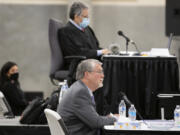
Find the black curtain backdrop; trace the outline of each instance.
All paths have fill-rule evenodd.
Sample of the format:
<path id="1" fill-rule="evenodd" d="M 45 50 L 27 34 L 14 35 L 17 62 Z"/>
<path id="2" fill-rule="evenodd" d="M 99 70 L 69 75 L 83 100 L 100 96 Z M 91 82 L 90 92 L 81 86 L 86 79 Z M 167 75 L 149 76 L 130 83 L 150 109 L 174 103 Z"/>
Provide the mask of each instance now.
<path id="1" fill-rule="evenodd" d="M 121 91 L 125 93 L 132 103 L 134 103 L 136 108 L 144 118 L 149 119 L 157 118 L 157 93 L 170 93 L 179 91 L 179 73 L 177 61 L 176 57 L 168 57 L 164 58 L 160 57 L 103 57 L 103 66 L 105 75 L 103 88 L 99 89 L 95 94 L 97 105 L 97 109 L 100 114 L 106 114 L 110 112 L 114 113 L 118 113 L 118 107 L 120 100 L 119 92 Z"/>
<path id="2" fill-rule="evenodd" d="M 166 130 L 162 131 L 154 130 L 153 131 L 147 130 L 149 131 L 141 130 L 105 130 L 104 128 L 103 132 L 104 130 L 103 134 L 104 133 L 103 135 L 179 135 L 180 131 L 164 131 Z"/>

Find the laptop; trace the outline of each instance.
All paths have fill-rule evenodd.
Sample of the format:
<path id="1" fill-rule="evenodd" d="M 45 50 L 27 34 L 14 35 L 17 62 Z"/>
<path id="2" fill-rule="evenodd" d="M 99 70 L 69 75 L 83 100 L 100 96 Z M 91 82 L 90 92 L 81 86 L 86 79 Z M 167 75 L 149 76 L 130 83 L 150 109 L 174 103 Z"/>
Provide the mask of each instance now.
<path id="1" fill-rule="evenodd" d="M 152 48 L 150 52 L 150 56 L 166 56 L 164 57 L 168 56 L 171 56 L 169 52 L 170 52 L 171 45 L 173 37 L 173 35 L 175 34 L 171 33 L 170 34 L 168 41 L 167 47 L 163 48 Z"/>

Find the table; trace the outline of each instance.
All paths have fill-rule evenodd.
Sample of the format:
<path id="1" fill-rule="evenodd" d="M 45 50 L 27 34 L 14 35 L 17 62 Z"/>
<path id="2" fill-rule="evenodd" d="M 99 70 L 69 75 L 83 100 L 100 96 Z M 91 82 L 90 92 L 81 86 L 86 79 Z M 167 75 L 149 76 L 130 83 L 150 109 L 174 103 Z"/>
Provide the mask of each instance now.
<path id="1" fill-rule="evenodd" d="M 158 134 L 163 135 L 176 135 L 180 134 L 180 128 L 173 127 L 168 129 L 154 128 L 148 128 L 148 126 L 146 126 L 146 125 L 142 123 L 142 125 L 140 129 L 133 130 L 131 129 L 117 129 L 113 126 L 115 125 L 108 125 L 104 126 L 103 131 L 103 135 L 127 135 L 125 134 L 130 135 L 160 135 Z"/>
<path id="2" fill-rule="evenodd" d="M 50 133 L 49 126 L 47 125 L 36 125 L 20 124 L 19 122 L 19 118 L 21 117 L 16 117 L 12 119 L 0 118 L 0 135 L 50 135 Z"/>
<path id="3" fill-rule="evenodd" d="M 174 110 L 176 107 L 176 105 L 179 105 L 180 101 L 180 94 L 161 94 L 161 93 L 157 95 L 158 100 L 158 104 L 159 108 L 161 108 L 165 109 L 164 110 L 164 115 L 165 119 L 174 119 L 174 115 L 172 114 L 174 114 Z M 161 110 L 159 109 L 158 112 L 159 116 L 161 116 Z"/>
<path id="4" fill-rule="evenodd" d="M 173 57 L 157 57 L 129 56 L 109 55 L 105 55 L 103 58 L 104 80 L 104 84 L 103 88 L 99 92 L 97 99 L 97 106 L 100 114 L 109 113 L 109 112 L 116 113 L 118 112 L 118 105 L 120 101 L 119 92 L 122 91 L 125 93 L 132 103 L 134 103 L 136 108 L 144 118 L 148 118 L 152 119 L 157 117 L 157 94 L 160 93 L 179 92 L 179 71 L 178 67 L 177 58 L 172 56 Z"/>

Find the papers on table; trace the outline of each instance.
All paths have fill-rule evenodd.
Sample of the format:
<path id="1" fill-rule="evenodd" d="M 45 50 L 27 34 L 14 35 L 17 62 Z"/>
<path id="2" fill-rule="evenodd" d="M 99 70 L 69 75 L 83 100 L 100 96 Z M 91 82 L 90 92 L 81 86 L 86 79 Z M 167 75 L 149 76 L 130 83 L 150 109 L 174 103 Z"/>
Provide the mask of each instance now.
<path id="1" fill-rule="evenodd" d="M 174 126 L 174 120 L 142 120 L 138 121 L 126 122 L 115 122 L 114 125 L 108 125 L 104 126 L 104 129 L 107 130 L 135 130 L 152 131 L 180 131 L 180 127 L 178 127 Z"/>
<path id="2" fill-rule="evenodd" d="M 169 52 L 168 48 L 152 48 L 150 52 L 149 56 L 163 56 L 167 57 L 171 56 Z"/>

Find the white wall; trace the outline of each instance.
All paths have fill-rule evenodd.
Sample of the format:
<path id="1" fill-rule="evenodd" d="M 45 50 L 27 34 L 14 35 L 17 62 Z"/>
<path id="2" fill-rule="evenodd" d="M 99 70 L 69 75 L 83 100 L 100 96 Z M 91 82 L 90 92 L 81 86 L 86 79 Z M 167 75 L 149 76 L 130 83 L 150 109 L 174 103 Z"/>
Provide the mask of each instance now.
<path id="1" fill-rule="evenodd" d="M 67 15 L 67 4 L 63 4 L 57 5 L 49 4 L 51 5 L 46 4 L 42 5 L 38 4 L 1 4 L 0 7 L 0 64 L 1 67 L 6 61 L 10 60 L 14 61 L 19 64 L 20 72 L 20 79 L 23 90 L 44 91 L 45 96 L 49 96 L 51 92 L 55 89 L 51 83 L 48 76 L 49 75 L 50 61 L 50 54 L 48 38 L 48 22 L 49 18 L 53 17 L 62 20 L 65 24 Z M 153 47 L 164 47 L 167 45 L 168 39 L 165 35 L 165 7 L 162 2 L 156 5 L 150 4 L 132 4 L 136 0 L 132 0 L 131 5 L 121 2 L 115 5 L 113 4 L 101 3 L 93 2 L 92 7 L 92 13 L 91 24 L 94 29 L 97 36 L 100 42 L 102 47 L 108 47 L 111 43 L 115 42 L 121 44 L 121 50 L 125 50 L 125 40 L 117 35 L 117 30 L 122 30 L 127 36 L 131 38 L 136 42 L 138 46 L 141 51 L 149 51 Z M 171 53 L 179 57 L 179 52 L 180 38 L 176 37 L 172 43 L 172 48 Z M 130 51 L 134 50 L 134 46 L 129 45 L 129 49 Z"/>

